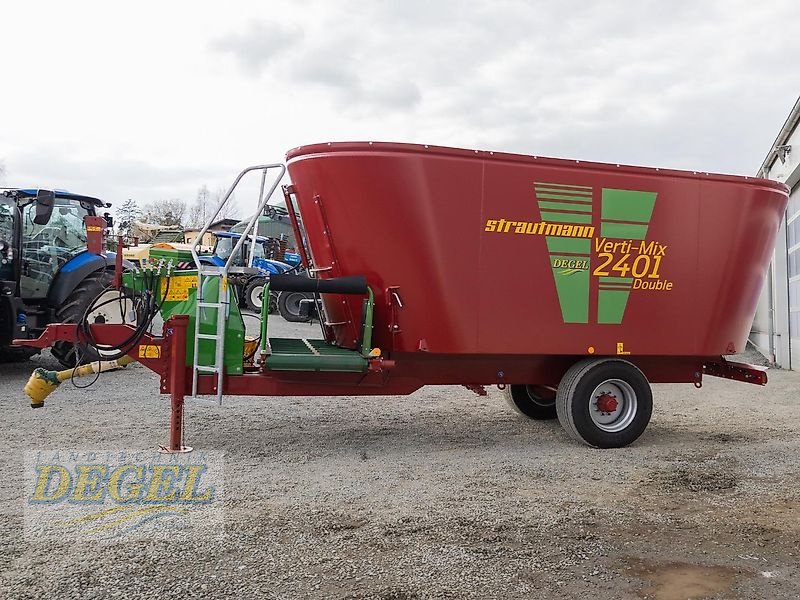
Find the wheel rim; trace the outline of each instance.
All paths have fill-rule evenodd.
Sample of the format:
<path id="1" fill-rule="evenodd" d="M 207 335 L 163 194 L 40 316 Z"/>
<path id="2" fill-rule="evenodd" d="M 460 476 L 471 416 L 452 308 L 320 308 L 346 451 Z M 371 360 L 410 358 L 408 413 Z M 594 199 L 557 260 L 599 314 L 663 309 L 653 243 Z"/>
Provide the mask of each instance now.
<path id="1" fill-rule="evenodd" d="M 128 318 L 133 308 L 133 304 L 130 298 L 124 297 L 118 301 L 114 301 L 107 304 L 104 303 L 112 300 L 116 300 L 120 298 L 120 294 L 118 290 L 107 290 L 101 294 L 93 301 L 92 306 L 98 306 L 87 314 L 87 320 L 88 324 L 122 324 L 127 323 L 136 324 L 136 317 L 131 322 Z M 117 350 L 102 350 L 97 349 L 97 354 L 101 357 L 116 355 Z"/>
<path id="2" fill-rule="evenodd" d="M 545 409 L 551 407 L 555 404 L 555 394 L 549 389 L 534 385 L 526 385 L 525 389 L 528 399 L 534 404 Z M 548 391 L 552 397 L 548 399 Z"/>
<path id="3" fill-rule="evenodd" d="M 101 324 L 105 323 L 120 324 L 128 322 L 127 315 L 132 309 L 132 305 L 129 298 L 124 297 L 118 302 L 105 303 L 119 298 L 119 292 L 116 290 L 108 290 L 100 295 L 93 301 L 92 305 L 98 307 L 89 312 L 87 316 L 87 320 L 89 324 Z"/>
<path id="4" fill-rule="evenodd" d="M 636 394 L 631 385 L 620 379 L 610 379 L 603 382 L 595 388 L 589 399 L 589 414 L 595 426 L 606 432 L 613 433 L 621 431 L 630 425 L 636 417 L 638 405 Z"/>
<path id="5" fill-rule="evenodd" d="M 258 309 L 262 308 L 263 298 L 263 287 L 256 287 L 251 290 L 249 301 L 250 300 L 251 306 Z"/>
<path id="6" fill-rule="evenodd" d="M 296 293 L 291 293 L 286 299 L 285 305 L 288 312 L 294 315 L 299 316 L 300 312 L 300 301 L 306 297 L 302 294 Z"/>

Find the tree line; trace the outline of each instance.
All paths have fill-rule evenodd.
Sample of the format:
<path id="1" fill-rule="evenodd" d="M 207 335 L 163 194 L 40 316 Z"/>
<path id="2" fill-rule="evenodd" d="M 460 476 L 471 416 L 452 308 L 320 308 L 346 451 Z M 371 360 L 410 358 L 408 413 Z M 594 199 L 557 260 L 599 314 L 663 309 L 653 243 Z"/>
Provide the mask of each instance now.
<path id="1" fill-rule="evenodd" d="M 199 228 L 203 227 L 215 211 L 226 191 L 221 188 L 212 192 L 204 185 L 199 189 L 195 201 L 190 204 L 180 199 L 164 199 L 147 203 L 140 207 L 136 200 L 130 199 L 123 202 L 116 210 L 117 227 L 120 233 L 125 234 L 129 233 L 136 221 L 166 226 L 189 228 Z M 222 209 L 215 219 L 238 218 L 238 206 L 232 197 Z"/>

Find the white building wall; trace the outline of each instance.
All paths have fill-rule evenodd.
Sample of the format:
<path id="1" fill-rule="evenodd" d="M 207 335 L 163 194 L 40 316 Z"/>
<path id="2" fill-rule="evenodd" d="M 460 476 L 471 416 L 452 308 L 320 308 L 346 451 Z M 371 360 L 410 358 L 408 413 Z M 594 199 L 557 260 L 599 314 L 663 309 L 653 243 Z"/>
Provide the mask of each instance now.
<path id="1" fill-rule="evenodd" d="M 766 357 L 772 362 L 776 362 L 775 352 L 771 336 L 773 324 L 772 301 L 772 292 L 773 288 L 772 275 L 772 265 L 770 265 L 770 270 L 764 284 L 751 330 L 749 341 Z"/>
<path id="2" fill-rule="evenodd" d="M 751 342 L 766 356 L 782 368 L 800 370 L 800 184 L 800 128 L 796 127 L 787 137 L 779 138 L 774 157 L 765 166 L 762 176 L 785 183 L 792 189 L 786 215 L 777 236 L 775 252 L 770 272 L 760 299 L 751 334 Z"/>

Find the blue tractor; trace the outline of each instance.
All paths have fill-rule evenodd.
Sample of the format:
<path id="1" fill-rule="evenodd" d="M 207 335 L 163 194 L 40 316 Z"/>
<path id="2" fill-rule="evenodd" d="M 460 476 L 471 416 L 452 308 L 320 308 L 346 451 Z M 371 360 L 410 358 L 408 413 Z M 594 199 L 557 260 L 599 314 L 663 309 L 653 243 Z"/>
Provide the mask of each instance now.
<path id="1" fill-rule="evenodd" d="M 49 323 L 77 323 L 85 317 L 89 323 L 123 322 L 126 316 L 109 304 L 86 313 L 96 298 L 105 293 L 112 282 L 116 254 L 104 252 L 102 248 L 102 230 L 112 222 L 107 213 L 98 220 L 98 209 L 111 207 L 97 198 L 60 191 L 33 189 L 1 188 L 0 193 L 0 358 L 5 360 L 26 358 L 39 351 L 24 347 L 11 347 L 11 340 L 38 337 Z M 53 356 L 66 366 L 98 359 L 97 353 L 93 349 L 58 341 L 51 349 Z M 93 237 L 93 252 L 89 251 L 87 227 Z"/>
<path id="2" fill-rule="evenodd" d="M 285 251 L 280 239 L 249 235 L 232 265 L 241 267 L 248 266 L 251 242 L 255 241 L 252 267 L 258 269 L 258 273 L 244 277 L 237 285 L 239 298 L 247 307 L 260 312 L 263 301 L 263 287 L 270 274 L 279 274 L 292 271 L 300 267 L 301 259 L 298 254 Z M 214 232 L 215 242 L 212 254 L 199 256 L 202 263 L 217 266 L 223 266 L 241 237 L 241 234 L 232 232 Z M 277 297 L 270 297 L 270 313 L 277 309 Z"/>

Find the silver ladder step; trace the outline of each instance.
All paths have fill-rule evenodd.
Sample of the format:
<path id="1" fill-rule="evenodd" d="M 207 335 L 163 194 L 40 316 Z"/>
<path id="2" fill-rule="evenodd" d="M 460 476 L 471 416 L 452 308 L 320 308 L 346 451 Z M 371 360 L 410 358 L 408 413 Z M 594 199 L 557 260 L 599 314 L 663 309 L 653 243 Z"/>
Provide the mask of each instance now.
<path id="1" fill-rule="evenodd" d="M 196 303 L 197 307 L 202 308 L 213 308 L 218 309 L 223 308 L 224 305 L 222 303 L 206 302 L 204 302 L 200 301 Z"/>
<path id="2" fill-rule="evenodd" d="M 216 375 L 216 394 L 217 404 L 222 405 L 222 393 L 224 370 L 224 353 L 225 331 L 226 322 L 229 316 L 230 290 L 224 270 L 214 269 L 213 273 L 208 273 L 209 269 L 198 272 L 198 295 L 195 308 L 195 324 L 194 347 L 192 375 L 192 397 L 196 398 L 198 394 L 198 384 L 200 374 L 211 374 Z M 201 364 L 199 354 L 201 340 L 214 341 L 214 364 Z M 215 333 L 200 333 L 200 324 L 208 318 L 207 309 L 216 311 L 211 315 L 216 319 Z M 216 288 L 217 301 L 204 301 L 202 297 L 203 291 L 210 292 L 206 288 L 206 284 Z"/>

